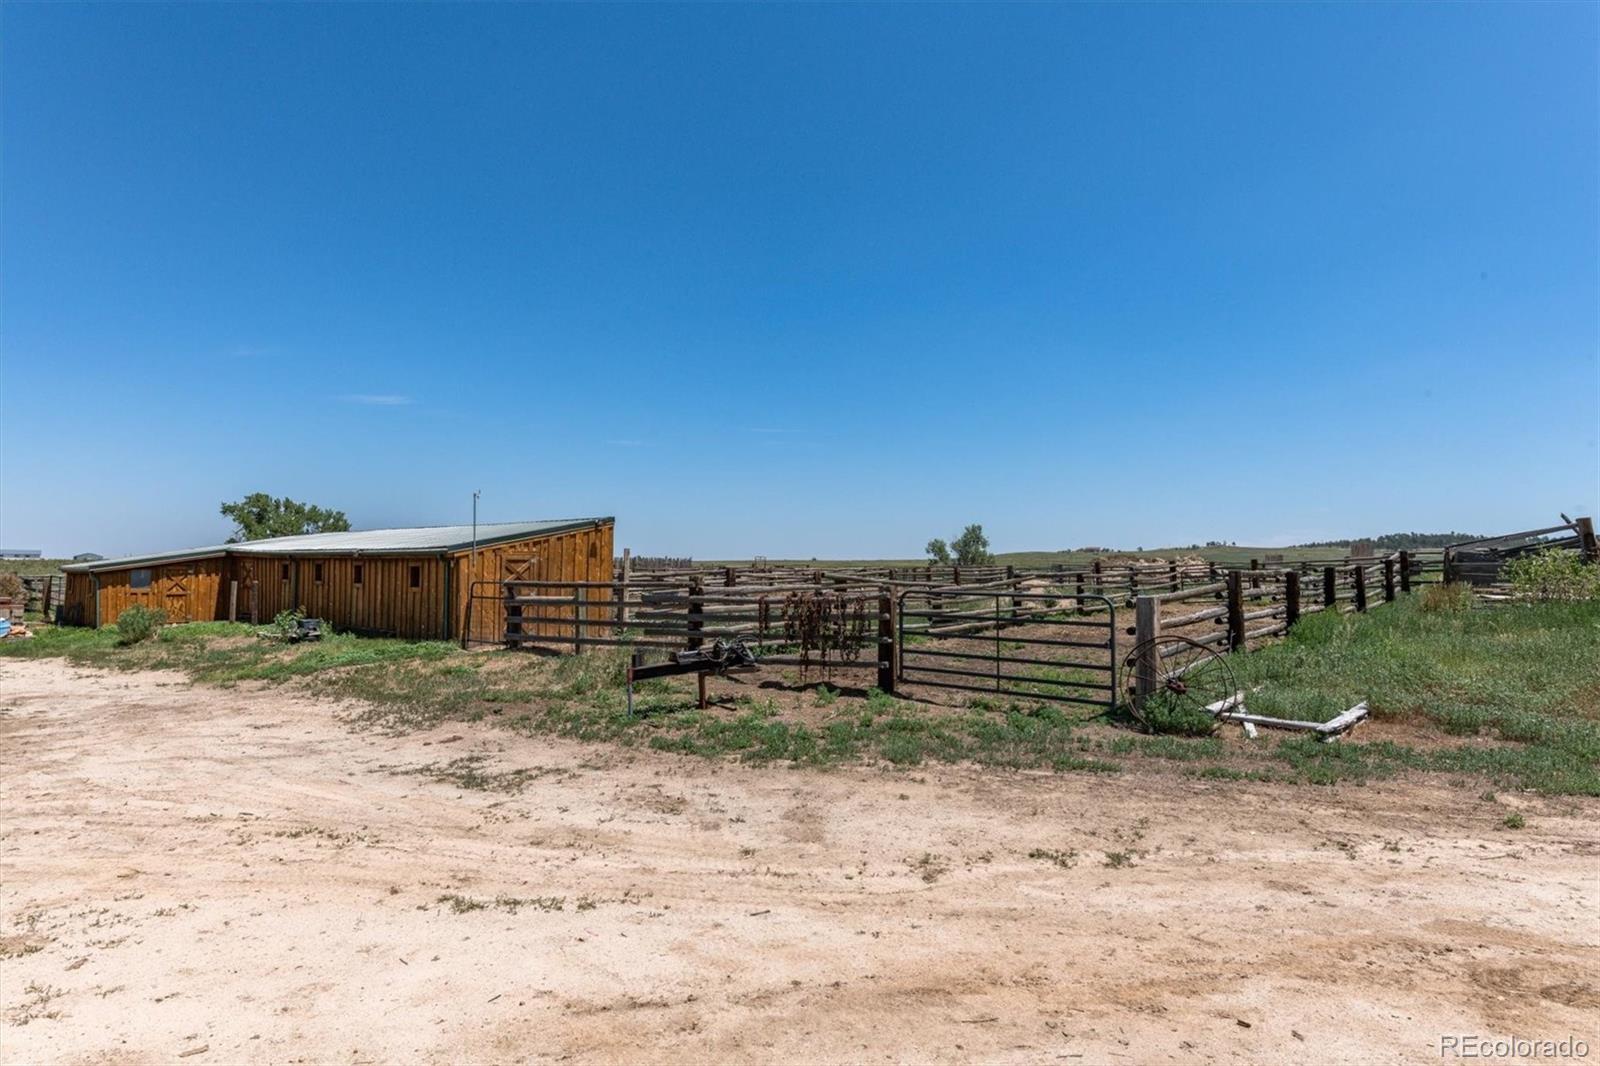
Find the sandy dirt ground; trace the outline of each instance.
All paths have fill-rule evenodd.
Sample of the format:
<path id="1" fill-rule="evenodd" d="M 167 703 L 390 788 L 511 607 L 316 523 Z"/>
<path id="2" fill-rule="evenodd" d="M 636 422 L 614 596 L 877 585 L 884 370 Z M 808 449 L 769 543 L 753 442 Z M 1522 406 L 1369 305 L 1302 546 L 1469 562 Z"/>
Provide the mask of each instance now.
<path id="1" fill-rule="evenodd" d="M 915 1061 L 1080 1062 L 1439 1061 L 1442 1035 L 1585 1037 L 1600 1056 L 1600 803 L 1500 797 L 1434 782 L 1331 788 L 1204 782 L 1151 771 L 1108 776 L 1010 773 L 964 768 L 802 770 L 752 767 L 457 727 L 393 738 L 346 728 L 340 707 L 307 694 L 198 688 L 171 674 L 103 674 L 52 661 L 0 663 L 0 874 L 0 1058 L 9 1062 Z M 1502 828 L 1508 802 L 1525 811 L 1526 829 Z M 463 786 L 512 782 L 520 793 Z"/>

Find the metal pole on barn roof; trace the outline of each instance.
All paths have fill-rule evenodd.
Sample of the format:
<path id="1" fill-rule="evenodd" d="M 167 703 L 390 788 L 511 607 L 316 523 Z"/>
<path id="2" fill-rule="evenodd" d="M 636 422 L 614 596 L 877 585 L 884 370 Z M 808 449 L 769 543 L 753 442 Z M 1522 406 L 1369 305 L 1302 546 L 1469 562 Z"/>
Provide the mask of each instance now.
<path id="1" fill-rule="evenodd" d="M 476 564 L 477 542 L 477 522 L 478 504 L 482 489 L 473 491 L 472 498 L 472 528 L 471 565 L 469 581 L 469 588 L 471 581 L 476 580 L 477 574 Z"/>

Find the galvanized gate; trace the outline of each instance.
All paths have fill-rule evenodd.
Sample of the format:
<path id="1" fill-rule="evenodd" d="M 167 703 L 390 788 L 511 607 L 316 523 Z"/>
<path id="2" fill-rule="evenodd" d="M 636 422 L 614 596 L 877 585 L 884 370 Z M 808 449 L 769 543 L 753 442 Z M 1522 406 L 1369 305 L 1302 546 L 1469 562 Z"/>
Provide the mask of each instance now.
<path id="1" fill-rule="evenodd" d="M 905 590 L 897 599 L 898 679 L 905 684 L 961 690 L 1020 699 L 1085 704 L 1115 708 L 1117 701 L 1116 613 L 1112 601 L 1105 596 L 1047 591 L 990 590 L 949 587 Z"/>

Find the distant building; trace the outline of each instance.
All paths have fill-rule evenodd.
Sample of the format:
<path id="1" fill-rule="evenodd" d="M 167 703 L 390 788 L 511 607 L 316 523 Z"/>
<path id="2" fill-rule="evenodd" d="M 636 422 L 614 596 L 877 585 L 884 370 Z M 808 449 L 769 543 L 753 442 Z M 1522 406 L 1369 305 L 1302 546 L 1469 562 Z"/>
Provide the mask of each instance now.
<path id="1" fill-rule="evenodd" d="M 18 549 L 0 548 L 0 558 L 7 559 L 33 559 L 42 557 L 42 550 L 34 549 Z"/>
<path id="2" fill-rule="evenodd" d="M 91 562 L 103 560 L 105 557 L 101 554 L 90 552 L 85 552 L 73 556 L 73 562 Z"/>

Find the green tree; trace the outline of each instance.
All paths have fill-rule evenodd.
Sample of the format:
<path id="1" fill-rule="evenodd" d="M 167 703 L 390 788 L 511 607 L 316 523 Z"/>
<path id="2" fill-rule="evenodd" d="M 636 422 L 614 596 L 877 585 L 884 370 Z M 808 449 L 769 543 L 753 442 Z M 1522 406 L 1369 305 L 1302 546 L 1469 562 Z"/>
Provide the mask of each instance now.
<path id="1" fill-rule="evenodd" d="M 965 566 L 984 565 L 991 564 L 995 558 L 989 550 L 989 542 L 980 524 L 969 524 L 950 546 L 954 551 L 957 563 Z"/>
<path id="2" fill-rule="evenodd" d="M 228 542 L 252 541 L 266 538 L 313 533 L 348 531 L 351 527 L 344 512 L 295 501 L 287 497 L 275 498 L 265 493 L 253 493 L 238 501 L 222 503 L 220 513 L 234 522 L 236 528 Z"/>
<path id="3" fill-rule="evenodd" d="M 932 538 L 926 546 L 925 551 L 931 562 L 943 564 L 949 563 L 951 558 L 949 547 L 942 538 Z"/>

